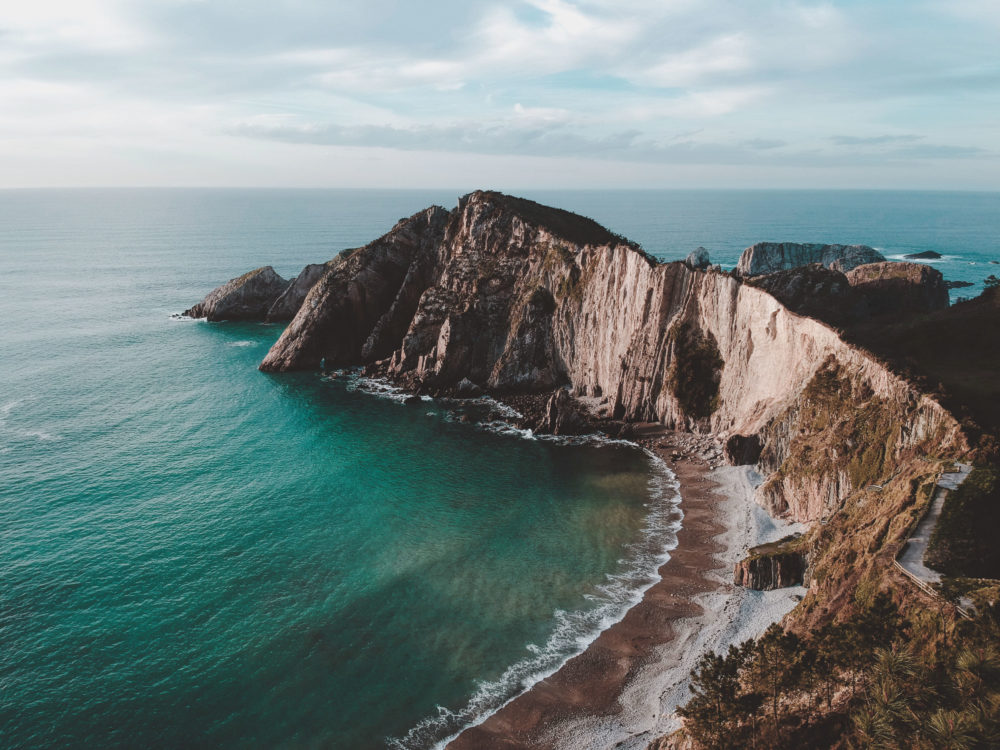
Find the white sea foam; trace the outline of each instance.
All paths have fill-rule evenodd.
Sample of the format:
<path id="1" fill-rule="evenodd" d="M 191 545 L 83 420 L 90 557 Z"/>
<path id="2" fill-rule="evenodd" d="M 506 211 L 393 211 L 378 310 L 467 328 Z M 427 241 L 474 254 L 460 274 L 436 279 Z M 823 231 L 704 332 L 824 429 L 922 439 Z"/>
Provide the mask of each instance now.
<path id="1" fill-rule="evenodd" d="M 21 398 L 10 401 L 0 406 L 0 434 L 11 435 L 18 438 L 31 438 L 45 442 L 52 442 L 61 440 L 61 436 L 42 430 L 32 428 L 26 429 L 12 428 L 7 425 L 8 418 L 13 410 L 32 399 Z M 9 447 L 4 446 L 1 452 L 5 453 L 9 452 Z"/>
<path id="2" fill-rule="evenodd" d="M 20 430 L 17 434 L 23 437 L 34 438 L 40 441 L 47 442 L 51 442 L 61 440 L 61 436 L 39 430 Z"/>
<path id="3" fill-rule="evenodd" d="M 887 259 L 898 261 L 917 262 L 927 264 L 936 264 L 949 262 L 961 258 L 957 255 L 944 255 L 940 258 L 906 258 L 907 253 L 895 253 L 886 256 Z"/>
<path id="4" fill-rule="evenodd" d="M 645 451 L 650 463 L 648 515 L 638 541 L 628 546 L 619 571 L 611 574 L 586 599 L 593 603 L 589 608 L 571 611 L 558 610 L 554 613 L 555 623 L 552 633 L 544 644 L 529 644 L 526 648 L 530 655 L 514 663 L 496 680 L 481 683 L 466 705 L 456 710 L 438 706 L 436 715 L 425 718 L 403 737 L 391 739 L 389 745 L 397 750 L 412 750 L 431 747 L 442 748 L 467 728 L 479 723 L 540 681 L 553 674 L 572 658 L 581 653 L 605 630 L 621 620 L 630 609 L 641 601 L 645 592 L 661 579 L 657 571 L 670 557 L 670 551 L 676 547 L 681 518 L 679 486 L 675 476 L 661 459 L 649 451 Z M 499 421 L 481 425 L 502 434 L 563 443 L 618 444 L 637 446 L 627 441 L 613 440 L 597 435 L 574 437 L 539 435 L 510 426 L 505 430 Z"/>
<path id="5" fill-rule="evenodd" d="M 200 318 L 196 318 L 188 316 L 182 313 L 173 313 L 168 317 L 172 320 L 182 322 L 190 322 L 205 321 L 208 319 L 204 317 Z"/>
<path id="6" fill-rule="evenodd" d="M 261 343 L 250 340 L 240 340 L 238 341 L 228 342 L 227 346 L 234 347 L 252 347 L 257 346 Z"/>

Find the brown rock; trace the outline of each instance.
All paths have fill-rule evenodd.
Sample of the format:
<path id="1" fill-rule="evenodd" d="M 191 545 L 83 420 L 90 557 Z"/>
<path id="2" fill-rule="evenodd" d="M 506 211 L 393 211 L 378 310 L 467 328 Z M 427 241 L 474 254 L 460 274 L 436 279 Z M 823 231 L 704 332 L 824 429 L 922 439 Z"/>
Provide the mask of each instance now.
<path id="1" fill-rule="evenodd" d="M 206 318 L 210 321 L 235 320 L 264 320 L 270 307 L 288 286 L 288 282 L 277 274 L 271 266 L 265 266 L 249 272 L 228 282 L 212 291 L 200 302 L 184 312 L 187 316 L 195 318 Z"/>

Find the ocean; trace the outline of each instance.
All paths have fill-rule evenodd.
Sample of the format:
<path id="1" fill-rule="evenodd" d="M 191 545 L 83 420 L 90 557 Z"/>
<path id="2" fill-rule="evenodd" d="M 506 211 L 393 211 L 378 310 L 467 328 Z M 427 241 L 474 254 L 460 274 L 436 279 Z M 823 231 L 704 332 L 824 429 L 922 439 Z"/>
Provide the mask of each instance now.
<path id="1" fill-rule="evenodd" d="M 414 406 L 375 382 L 309 373 L 269 375 L 255 369 L 281 326 L 187 321 L 172 317 L 230 278 L 267 263 L 284 276 L 379 236 L 397 220 L 433 203 L 454 207 L 459 191 L 185 190 L 0 190 L 0 624 L 0 747 L 234 747 L 429 748 L 560 665 L 635 602 L 671 549 L 683 506 L 669 471 L 633 445 L 533 438 L 503 426 L 465 423 L 456 404 L 426 400 Z M 945 278 L 973 282 L 953 296 L 973 296 L 1000 259 L 1000 194 L 891 192 L 527 191 L 523 196 L 585 214 L 669 261 L 703 245 L 722 266 L 731 268 L 743 247 L 761 240 L 866 243 L 890 257 L 935 249 Z"/>

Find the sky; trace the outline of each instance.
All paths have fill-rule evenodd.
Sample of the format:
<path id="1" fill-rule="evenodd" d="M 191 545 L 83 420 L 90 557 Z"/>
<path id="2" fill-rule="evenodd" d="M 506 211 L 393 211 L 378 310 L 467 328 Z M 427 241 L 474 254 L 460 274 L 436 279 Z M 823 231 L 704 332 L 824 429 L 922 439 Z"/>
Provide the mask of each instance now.
<path id="1" fill-rule="evenodd" d="M 996 0 L 901 0 L 813 2 L 793 0 L 366 0 L 21 0 L 0 9 L 0 187 L 93 186 L 399 187 L 404 188 L 892 188 L 1000 190 L 1000 2 Z"/>

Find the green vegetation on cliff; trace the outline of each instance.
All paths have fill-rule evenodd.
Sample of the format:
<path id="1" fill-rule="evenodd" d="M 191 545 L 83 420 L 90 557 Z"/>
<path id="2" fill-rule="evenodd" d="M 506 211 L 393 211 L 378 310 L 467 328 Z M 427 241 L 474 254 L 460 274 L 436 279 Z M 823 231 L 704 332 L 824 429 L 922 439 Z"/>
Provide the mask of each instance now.
<path id="1" fill-rule="evenodd" d="M 841 623 L 829 623 L 801 637 L 774 624 L 761 638 L 732 647 L 725 656 L 710 653 L 702 657 L 693 673 L 692 699 L 679 711 L 685 719 L 684 733 L 704 749 L 766 747 L 773 748 L 836 747 L 900 749 L 995 748 L 1000 732 L 1000 630 L 994 609 L 973 622 L 953 622 L 940 614 L 917 607 L 902 613 L 889 595 L 881 592 L 853 617 Z"/>

